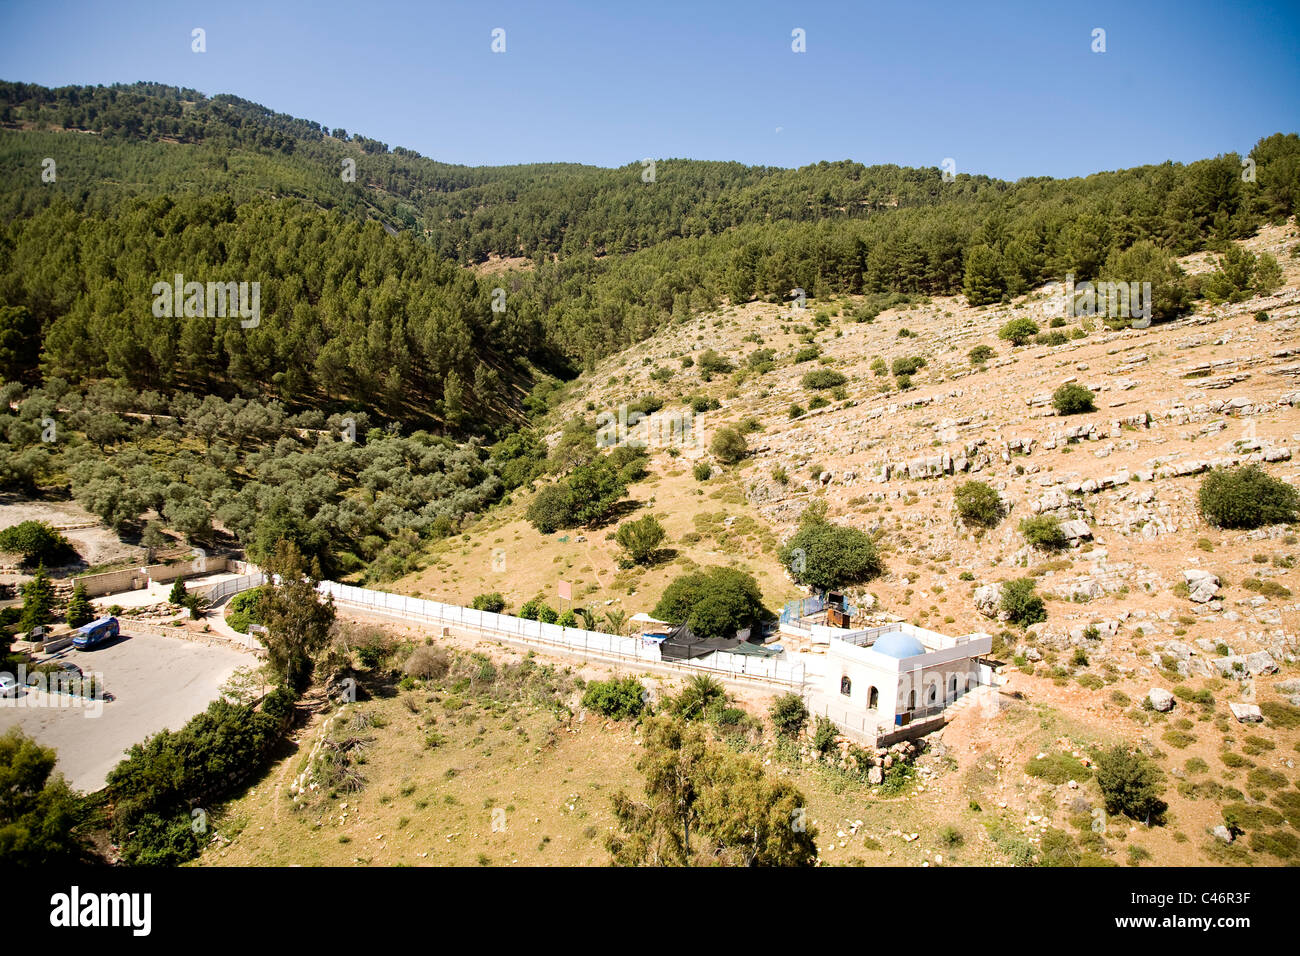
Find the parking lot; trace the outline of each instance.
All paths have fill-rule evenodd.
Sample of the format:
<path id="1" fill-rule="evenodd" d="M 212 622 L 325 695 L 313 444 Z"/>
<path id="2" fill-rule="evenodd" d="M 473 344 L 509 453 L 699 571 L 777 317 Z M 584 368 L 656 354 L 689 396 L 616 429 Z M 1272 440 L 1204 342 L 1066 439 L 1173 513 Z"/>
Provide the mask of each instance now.
<path id="1" fill-rule="evenodd" d="M 15 725 L 42 744 L 58 751 L 58 768 L 76 790 L 91 791 L 101 788 L 110 769 L 118 763 L 130 746 L 163 729 L 179 729 L 188 719 L 205 709 L 237 667 L 257 664 L 253 656 L 233 649 L 174 638 L 123 634 L 120 638 L 85 652 L 70 648 L 54 657 L 75 663 L 87 674 L 99 675 L 112 701 L 85 701 L 29 688 L 18 698 L 0 698 L 0 733 Z"/>

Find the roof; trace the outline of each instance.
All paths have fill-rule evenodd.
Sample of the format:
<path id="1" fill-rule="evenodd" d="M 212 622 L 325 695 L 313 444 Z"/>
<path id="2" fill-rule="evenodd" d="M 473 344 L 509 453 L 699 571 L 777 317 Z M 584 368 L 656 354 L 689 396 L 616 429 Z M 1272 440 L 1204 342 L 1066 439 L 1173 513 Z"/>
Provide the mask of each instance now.
<path id="1" fill-rule="evenodd" d="M 723 638 L 706 638 L 696 635 L 687 624 L 682 624 L 671 631 L 660 645 L 661 657 L 666 660 L 687 660 L 706 656 L 716 651 L 730 651 L 736 649 L 745 642 L 737 637 Z"/>
<path id="2" fill-rule="evenodd" d="M 926 654 L 925 646 L 914 636 L 900 631 L 891 631 L 880 636 L 870 647 L 877 652 L 893 658 L 900 659 Z"/>

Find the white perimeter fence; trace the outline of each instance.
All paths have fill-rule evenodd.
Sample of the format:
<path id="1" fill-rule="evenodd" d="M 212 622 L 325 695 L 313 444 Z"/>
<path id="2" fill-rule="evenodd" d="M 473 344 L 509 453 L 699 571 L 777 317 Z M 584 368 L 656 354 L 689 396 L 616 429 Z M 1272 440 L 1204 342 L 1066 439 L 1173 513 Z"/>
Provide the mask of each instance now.
<path id="1" fill-rule="evenodd" d="M 690 661 L 663 660 L 657 643 L 636 637 L 627 637 L 552 624 L 401 595 L 329 582 L 321 582 L 317 588 L 321 593 L 332 595 L 337 603 L 364 608 L 385 616 L 472 630 L 529 644 L 552 647 L 575 653 L 663 667 L 679 668 L 685 671 L 706 671 L 743 679 L 764 680 L 800 688 L 804 681 L 804 664 L 778 658 L 719 651 Z"/>

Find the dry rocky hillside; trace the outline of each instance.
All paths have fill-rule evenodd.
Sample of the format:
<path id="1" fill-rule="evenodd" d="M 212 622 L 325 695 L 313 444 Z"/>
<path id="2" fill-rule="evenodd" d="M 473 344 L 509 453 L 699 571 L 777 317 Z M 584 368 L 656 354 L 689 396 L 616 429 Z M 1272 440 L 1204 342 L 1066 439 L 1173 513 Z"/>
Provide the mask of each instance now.
<path id="1" fill-rule="evenodd" d="M 950 785 L 932 787 L 933 819 L 956 819 L 978 804 L 1024 815 L 1031 835 L 1069 819 L 1088 829 L 1079 783 L 1026 772 L 1037 760 L 1076 759 L 1087 747 L 1122 742 L 1142 747 L 1165 772 L 1172 825 L 1145 833 L 1132 859 L 1174 863 L 1295 861 L 1295 835 L 1268 806 L 1274 789 L 1293 818 L 1300 744 L 1297 615 L 1296 528 L 1276 525 L 1249 532 L 1216 530 L 1198 515 L 1195 495 L 1205 472 L 1218 465 L 1254 462 L 1293 485 L 1300 477 L 1300 241 L 1294 224 L 1266 229 L 1242 245 L 1276 256 L 1285 282 L 1274 294 L 1220 307 L 1198 302 L 1194 314 L 1174 322 L 1111 331 L 1096 318 L 1065 318 L 1059 284 L 1002 306 L 971 308 L 960 298 L 939 298 L 883 311 L 870 323 L 852 320 L 855 299 L 809 300 L 802 311 L 785 304 L 753 303 L 680 322 L 589 371 L 568 387 L 549 420 L 551 440 L 574 415 L 589 419 L 649 395 L 664 402 L 658 417 L 681 415 L 692 397 L 718 403 L 694 417 L 694 442 L 649 441 L 650 475 L 632 487 L 628 515 L 655 514 L 666 527 L 673 559 L 653 569 L 620 569 L 613 526 L 542 536 L 523 519 L 527 493 L 434 550 L 432 565 L 388 588 L 466 604 L 478 593 L 500 591 L 513 608 L 538 595 L 558 607 L 556 581 L 573 581 L 574 604 L 602 611 L 651 611 L 667 581 L 696 565 L 732 564 L 754 572 L 772 609 L 801 594 L 775 556 L 811 500 L 825 500 L 828 519 L 878 533 L 888 571 L 855 593 L 860 607 L 950 633 L 990 631 L 1006 677 L 1000 713 L 970 707 L 930 742 Z M 955 516 L 953 489 L 971 478 L 992 484 L 1010 510 L 994 529 L 970 530 Z M 997 619 L 1000 583 L 1030 575 L 1046 600 L 1047 620 L 1022 631 Z M 1061 518 L 1071 544 L 1057 553 L 1030 548 L 1018 527 L 1023 519 L 1044 513 Z M 1262 818 L 1285 827 L 1256 843 L 1221 829 L 1224 808 L 1256 807 Z M 1070 335 L 1065 344 L 1010 346 L 996 331 L 1018 316 Z M 710 437 L 724 425 L 743 426 L 751 454 L 732 467 L 710 454 Z M 1095 392 L 1096 412 L 1061 417 L 1050 405 L 1052 390 L 1071 381 Z M 903 390 L 887 367 L 911 356 L 926 360 Z M 823 368 L 845 377 L 837 388 L 805 388 L 804 375 Z M 699 357 L 709 348 L 730 360 L 734 370 L 702 375 Z M 1263 723 L 1239 723 L 1239 709 L 1264 705 Z M 1214 268 L 1209 256 L 1182 260 L 1191 274 Z M 996 352 L 981 368 L 967 356 L 979 344 Z M 770 348 L 769 363 L 753 369 L 749 355 Z M 843 808 L 850 824 L 864 805 L 850 798 Z M 704 481 L 692 472 L 701 461 L 713 467 Z"/>

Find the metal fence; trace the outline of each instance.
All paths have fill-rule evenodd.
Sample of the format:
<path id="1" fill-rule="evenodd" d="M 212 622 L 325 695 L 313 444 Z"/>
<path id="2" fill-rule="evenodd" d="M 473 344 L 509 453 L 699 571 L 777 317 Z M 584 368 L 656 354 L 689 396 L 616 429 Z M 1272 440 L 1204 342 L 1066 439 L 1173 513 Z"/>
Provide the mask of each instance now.
<path id="1" fill-rule="evenodd" d="M 803 663 L 775 658 L 718 651 L 697 660 L 679 662 L 663 661 L 657 642 L 536 621 L 380 591 L 322 581 L 318 586 L 321 593 L 331 595 L 337 603 L 365 608 L 386 616 L 472 630 L 529 644 L 552 647 L 575 653 L 680 670 L 712 672 L 739 678 L 752 678 L 801 687 L 805 679 Z"/>
<path id="2" fill-rule="evenodd" d="M 265 574 L 258 572 L 219 582 L 205 591 L 201 590 L 213 605 L 239 592 L 261 586 L 267 579 Z"/>

